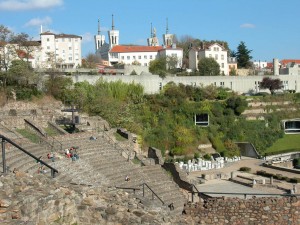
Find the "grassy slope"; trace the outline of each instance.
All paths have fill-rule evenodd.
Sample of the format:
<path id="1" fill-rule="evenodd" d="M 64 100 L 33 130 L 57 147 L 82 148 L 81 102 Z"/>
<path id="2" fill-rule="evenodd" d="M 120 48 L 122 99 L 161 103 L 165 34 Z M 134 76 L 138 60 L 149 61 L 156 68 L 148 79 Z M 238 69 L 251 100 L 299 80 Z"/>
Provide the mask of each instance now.
<path id="1" fill-rule="evenodd" d="M 266 153 L 272 152 L 276 152 L 289 149 L 299 149 L 300 152 L 300 134 L 290 134 L 286 135 L 286 133 L 283 138 L 277 140 L 271 147 L 266 150 Z"/>

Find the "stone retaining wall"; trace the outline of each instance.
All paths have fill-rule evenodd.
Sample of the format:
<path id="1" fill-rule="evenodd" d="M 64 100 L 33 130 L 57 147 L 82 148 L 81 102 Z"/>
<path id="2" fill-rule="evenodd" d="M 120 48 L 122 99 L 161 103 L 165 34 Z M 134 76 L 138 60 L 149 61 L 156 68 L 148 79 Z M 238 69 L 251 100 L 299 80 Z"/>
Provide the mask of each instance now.
<path id="1" fill-rule="evenodd" d="M 173 179 L 178 185 L 179 187 L 188 191 L 193 191 L 193 186 L 188 182 L 186 174 L 182 172 L 182 171 L 178 166 L 173 163 L 164 163 L 163 168 L 168 171 L 171 172 Z"/>
<path id="2" fill-rule="evenodd" d="M 273 198 L 267 197 L 265 198 L 254 198 L 246 200 L 233 198 L 216 198 L 210 199 L 194 204 L 189 204 L 185 206 L 184 213 L 194 218 L 196 224 L 262 224 L 266 225 L 277 224 L 300 224 L 300 197 L 295 197 Z"/>
<path id="3" fill-rule="evenodd" d="M 148 158 L 151 158 L 155 160 L 155 164 L 163 165 L 164 164 L 164 160 L 161 154 L 161 151 L 160 150 L 153 147 L 149 147 L 148 152 Z"/>

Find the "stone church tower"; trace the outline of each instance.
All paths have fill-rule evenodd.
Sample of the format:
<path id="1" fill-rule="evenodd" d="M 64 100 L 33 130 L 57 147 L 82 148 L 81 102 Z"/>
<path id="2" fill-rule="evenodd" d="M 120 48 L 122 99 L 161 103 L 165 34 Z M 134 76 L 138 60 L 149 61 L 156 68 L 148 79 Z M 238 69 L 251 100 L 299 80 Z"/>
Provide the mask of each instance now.
<path id="1" fill-rule="evenodd" d="M 150 38 L 147 39 L 148 43 L 148 46 L 159 46 L 159 42 L 156 34 L 156 29 L 154 28 L 152 28 L 152 22 L 151 25 L 151 34 Z"/>
<path id="2" fill-rule="evenodd" d="M 98 34 L 94 36 L 95 42 L 96 51 L 98 50 L 104 45 L 105 41 L 105 36 L 103 35 L 101 35 L 100 26 L 100 21 L 98 18 Z"/>
<path id="3" fill-rule="evenodd" d="M 165 43 L 163 43 L 165 47 L 170 46 L 174 45 L 173 44 L 173 36 L 174 36 L 173 34 L 169 34 L 168 23 L 168 19 L 167 19 L 166 34 L 163 35 L 163 42 Z"/>
<path id="4" fill-rule="evenodd" d="M 114 46 L 119 45 L 119 30 L 115 30 L 114 27 L 114 18 L 112 14 L 112 29 L 108 31 L 109 43 L 109 47 L 111 50 Z"/>

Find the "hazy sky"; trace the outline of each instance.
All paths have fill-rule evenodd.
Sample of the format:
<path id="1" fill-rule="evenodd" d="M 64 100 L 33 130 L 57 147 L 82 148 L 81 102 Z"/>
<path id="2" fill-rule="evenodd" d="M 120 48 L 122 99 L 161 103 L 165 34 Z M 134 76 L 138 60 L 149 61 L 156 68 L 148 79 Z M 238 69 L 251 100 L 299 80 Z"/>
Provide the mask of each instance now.
<path id="1" fill-rule="evenodd" d="M 82 51 L 84 56 L 89 53 L 95 53 L 94 36 L 97 32 L 97 22 L 100 18 L 101 32 L 107 36 L 107 31 L 112 25 L 112 14 L 114 14 L 114 28 L 120 31 L 120 44 L 133 44 L 146 45 L 146 41 L 150 34 L 151 22 L 155 28 L 161 44 L 162 44 L 162 36 L 166 31 L 166 21 L 168 17 L 169 32 L 176 35 L 179 39 L 186 35 L 203 40 L 218 40 L 227 41 L 231 50 L 236 50 L 239 43 L 244 41 L 248 49 L 252 51 L 253 60 L 270 61 L 274 58 L 283 59 L 300 59 L 300 18 L 299 14 L 300 0 L 146 0 L 109 0 L 105 1 L 101 0 L 0 0 L 0 23 L 9 28 L 16 33 L 25 32 L 35 39 L 39 40 L 40 26 L 43 25 L 43 31 L 49 30 L 53 32 L 79 35 L 83 37 Z"/>

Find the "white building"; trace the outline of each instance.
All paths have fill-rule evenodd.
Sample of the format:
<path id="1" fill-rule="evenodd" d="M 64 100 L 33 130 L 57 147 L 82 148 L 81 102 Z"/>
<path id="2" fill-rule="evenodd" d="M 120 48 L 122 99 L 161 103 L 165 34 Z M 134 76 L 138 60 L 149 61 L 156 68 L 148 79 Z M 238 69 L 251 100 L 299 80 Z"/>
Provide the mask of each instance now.
<path id="1" fill-rule="evenodd" d="M 189 52 L 189 68 L 195 71 L 198 70 L 198 62 L 203 58 L 213 58 L 217 61 L 220 66 L 220 70 L 221 74 L 228 75 L 229 75 L 228 58 L 228 53 L 226 49 L 221 45 L 217 43 L 215 43 L 203 48 L 191 48 Z"/>
<path id="2" fill-rule="evenodd" d="M 54 66 L 57 68 L 65 69 L 74 68 L 81 66 L 81 43 L 82 37 L 76 35 L 66 34 L 56 34 L 49 32 L 44 32 L 40 34 L 41 40 L 41 55 L 37 56 L 37 60 L 40 67 L 44 68 L 45 67 L 49 68 Z M 50 61 L 56 65 L 50 65 L 49 61 Z"/>
<path id="3" fill-rule="evenodd" d="M 267 61 L 263 61 L 257 60 L 259 61 L 254 60 L 253 64 L 256 69 L 263 69 L 267 67 L 268 63 Z"/>
<path id="4" fill-rule="evenodd" d="M 98 33 L 95 37 L 96 54 L 100 55 L 102 60 L 107 61 L 110 66 L 117 64 L 134 65 L 149 66 L 150 61 L 154 60 L 160 57 L 166 57 L 168 62 L 172 62 L 176 61 L 176 65 L 170 66 L 170 63 L 168 63 L 169 67 L 181 68 L 182 64 L 183 54 L 183 49 L 177 48 L 173 41 L 173 35 L 168 33 L 168 25 L 167 28 L 167 32 L 163 35 L 163 39 L 164 43 L 163 46 L 159 46 L 155 28 L 153 30 L 151 25 L 151 36 L 147 39 L 148 43 L 148 46 L 126 45 L 119 45 L 119 31 L 115 29 L 113 16 L 112 18 L 112 28 L 108 32 L 109 41 L 107 44 L 105 41 L 105 36 L 101 34 L 100 27 L 100 23 L 98 20 Z"/>

